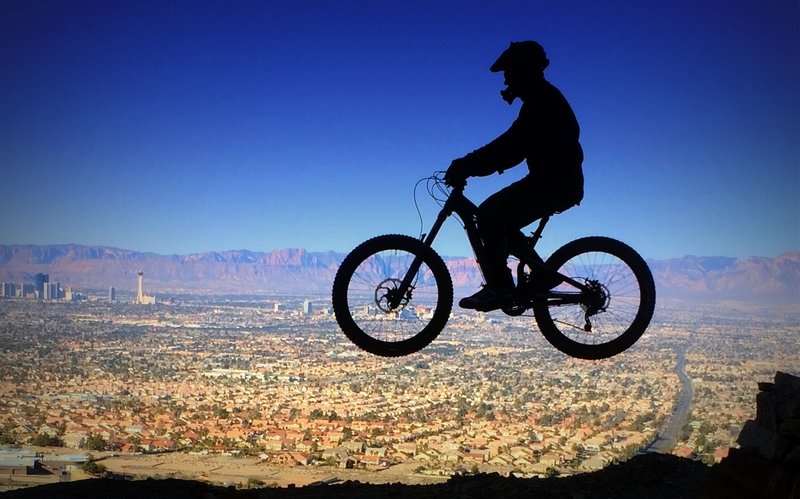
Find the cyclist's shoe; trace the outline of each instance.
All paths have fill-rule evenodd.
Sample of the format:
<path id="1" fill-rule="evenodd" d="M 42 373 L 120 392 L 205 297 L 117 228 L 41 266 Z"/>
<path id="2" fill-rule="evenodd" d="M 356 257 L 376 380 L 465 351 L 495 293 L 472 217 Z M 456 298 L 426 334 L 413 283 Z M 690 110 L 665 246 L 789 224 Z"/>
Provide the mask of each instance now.
<path id="1" fill-rule="evenodd" d="M 468 297 L 462 298 L 459 302 L 459 307 L 467 309 L 471 309 L 483 312 L 499 309 L 511 303 L 513 299 L 513 289 L 509 288 L 501 288 L 497 289 L 486 286 L 476 293 Z"/>

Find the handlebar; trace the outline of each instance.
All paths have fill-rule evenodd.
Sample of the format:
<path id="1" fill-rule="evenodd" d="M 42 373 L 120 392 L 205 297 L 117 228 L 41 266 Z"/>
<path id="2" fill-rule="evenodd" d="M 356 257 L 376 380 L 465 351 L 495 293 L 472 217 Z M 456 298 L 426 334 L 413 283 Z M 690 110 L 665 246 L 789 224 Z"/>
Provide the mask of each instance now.
<path id="1" fill-rule="evenodd" d="M 437 183 L 440 183 L 447 187 L 448 187 L 455 191 L 463 191 L 467 184 L 467 178 L 457 178 L 445 179 L 446 172 L 442 171 L 438 171 L 434 173 L 433 177 Z"/>

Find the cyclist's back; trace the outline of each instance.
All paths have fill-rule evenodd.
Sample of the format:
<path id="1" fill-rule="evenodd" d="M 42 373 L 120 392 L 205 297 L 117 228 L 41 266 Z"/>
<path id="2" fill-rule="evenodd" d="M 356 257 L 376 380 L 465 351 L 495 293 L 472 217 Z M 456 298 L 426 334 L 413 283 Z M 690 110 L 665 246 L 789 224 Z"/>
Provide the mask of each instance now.
<path id="1" fill-rule="evenodd" d="M 544 51 L 537 42 L 513 42 L 490 68 L 494 72 L 503 71 L 507 88 L 500 93 L 509 104 L 519 97 L 523 102 L 518 117 L 507 131 L 488 144 L 454 161 L 448 170 L 446 179 L 452 182 L 471 176 L 484 176 L 513 167 L 525 160 L 529 170 L 528 175 L 486 199 L 478 208 L 478 226 L 484 245 L 484 259 L 480 262 L 486 282 L 484 289 L 460 302 L 461 307 L 482 310 L 490 310 L 501 307 L 509 299 L 514 283 L 506 264 L 508 253 L 508 235 L 542 217 L 579 204 L 583 197 L 582 149 L 579 142 L 579 126 L 571 107 L 559 90 L 544 79 L 543 71 L 549 64 Z"/>
<path id="2" fill-rule="evenodd" d="M 461 159 L 474 163 L 472 176 L 484 176 L 516 166 L 524 159 L 529 169 L 529 180 L 537 185 L 537 190 L 552 197 L 578 204 L 583 196 L 583 175 L 582 170 L 583 152 L 579 142 L 579 125 L 570 106 L 559 90 L 543 79 L 526 89 L 527 95 L 517 118 L 508 130 L 496 139 Z"/>

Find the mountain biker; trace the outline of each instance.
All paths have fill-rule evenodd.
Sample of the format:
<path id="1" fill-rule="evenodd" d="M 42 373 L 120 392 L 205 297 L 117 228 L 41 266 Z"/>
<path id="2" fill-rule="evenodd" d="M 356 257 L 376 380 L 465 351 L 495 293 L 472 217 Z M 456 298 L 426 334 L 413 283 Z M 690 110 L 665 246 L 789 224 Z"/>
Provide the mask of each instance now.
<path id="1" fill-rule="evenodd" d="M 485 176 L 508 169 L 526 161 L 529 172 L 524 178 L 507 186 L 489 197 L 478 206 L 477 225 L 484 247 L 483 258 L 479 263 L 484 275 L 485 285 L 480 291 L 459 301 L 459 307 L 484 311 L 499 309 L 511 300 L 514 285 L 511 273 L 507 265 L 509 235 L 547 215 L 563 211 L 580 203 L 583 197 L 582 149 L 579 140 L 579 126 L 571 107 L 560 91 L 546 80 L 543 73 L 549 62 L 541 45 L 531 40 L 511 43 L 490 68 L 491 72 L 503 72 L 506 89 L 501 91 L 502 98 L 510 105 L 518 97 L 522 102 L 518 117 L 507 131 L 486 145 L 452 162 L 445 175 L 445 182 L 452 186 L 462 184 L 466 178 L 473 176 Z"/>

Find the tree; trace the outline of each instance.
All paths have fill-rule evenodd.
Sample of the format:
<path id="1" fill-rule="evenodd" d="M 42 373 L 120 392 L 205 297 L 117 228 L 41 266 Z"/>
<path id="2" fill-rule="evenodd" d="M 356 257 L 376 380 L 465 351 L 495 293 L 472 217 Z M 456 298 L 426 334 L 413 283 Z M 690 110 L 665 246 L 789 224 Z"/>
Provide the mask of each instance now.
<path id="1" fill-rule="evenodd" d="M 32 439 L 30 443 L 34 446 L 51 447 L 59 447 L 63 446 L 63 442 L 56 436 L 48 435 L 44 433 L 40 433 Z"/>
<path id="2" fill-rule="evenodd" d="M 95 450 L 99 451 L 106 450 L 108 442 L 101 436 L 93 434 L 89 434 L 86 440 L 85 445 L 86 450 Z"/>
<path id="3" fill-rule="evenodd" d="M 561 476 L 559 470 L 553 467 L 548 467 L 545 472 L 545 477 L 550 478 Z"/>
<path id="4" fill-rule="evenodd" d="M 264 487 L 265 483 L 265 482 L 259 479 L 254 477 L 250 477 L 247 482 L 246 487 L 248 489 L 260 488 Z"/>
<path id="5" fill-rule="evenodd" d="M 695 440 L 695 447 L 702 451 L 703 449 L 707 444 L 706 433 L 702 432 L 699 432 L 696 437 Z"/>
<path id="6" fill-rule="evenodd" d="M 221 406 L 217 405 L 216 404 L 213 408 L 213 416 L 219 419 L 228 419 L 230 415 L 229 411 L 225 408 Z"/>
<path id="7" fill-rule="evenodd" d="M 343 440 L 346 441 L 351 439 L 353 434 L 351 427 L 347 426 L 349 427 L 344 427 L 342 431 L 343 435 Z"/>
<path id="8" fill-rule="evenodd" d="M 13 445 L 17 443 L 11 432 L 16 426 L 12 423 L 6 422 L 0 430 L 0 445 L 4 444 L 8 444 Z"/>
<path id="9" fill-rule="evenodd" d="M 82 469 L 86 473 L 97 476 L 104 474 L 107 470 L 106 466 L 97 463 L 95 459 L 90 459 L 83 464 Z"/>

